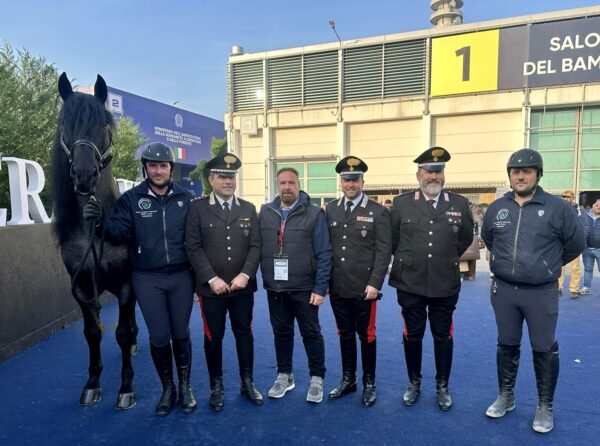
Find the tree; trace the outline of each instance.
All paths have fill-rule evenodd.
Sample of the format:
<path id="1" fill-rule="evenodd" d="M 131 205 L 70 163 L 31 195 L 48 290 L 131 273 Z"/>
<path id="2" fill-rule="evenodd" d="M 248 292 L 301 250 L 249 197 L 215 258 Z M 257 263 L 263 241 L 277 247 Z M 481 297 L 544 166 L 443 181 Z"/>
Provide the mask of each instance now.
<path id="1" fill-rule="evenodd" d="M 197 181 L 201 179 L 203 187 L 203 195 L 208 195 L 212 192 L 212 188 L 208 180 L 208 172 L 206 172 L 205 167 L 207 160 L 201 160 L 197 167 L 191 172 L 190 177 L 193 181 Z M 211 144 L 211 151 L 212 157 L 226 153 L 228 148 L 227 139 L 226 137 L 222 138 L 213 138 Z"/>
<path id="2" fill-rule="evenodd" d="M 59 108 L 56 88 L 58 76 L 57 70 L 42 57 L 34 57 L 26 50 L 14 51 L 5 41 L 0 49 L 0 153 L 5 157 L 18 157 L 36 161 L 43 167 L 47 180 L 50 169 L 50 153 L 52 148 Z M 0 172 L 0 208 L 9 208 L 8 170 L 3 168 Z M 47 185 L 40 196 L 48 209 L 50 193 L 47 181 Z"/>
<path id="3" fill-rule="evenodd" d="M 139 161 L 135 159 L 135 155 L 138 148 L 146 142 L 146 137 L 142 134 L 138 125 L 134 123 L 130 117 L 121 117 L 117 123 L 117 130 L 113 138 L 113 145 L 114 157 L 112 161 L 112 172 L 115 178 L 119 178 L 131 180 L 136 180 L 140 165 Z"/>

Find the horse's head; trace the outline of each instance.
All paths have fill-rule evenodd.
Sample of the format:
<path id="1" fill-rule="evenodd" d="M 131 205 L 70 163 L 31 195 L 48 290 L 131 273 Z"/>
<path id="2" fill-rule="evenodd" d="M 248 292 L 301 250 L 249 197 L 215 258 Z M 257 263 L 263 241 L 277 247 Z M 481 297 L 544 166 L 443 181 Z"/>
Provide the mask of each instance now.
<path id="1" fill-rule="evenodd" d="M 69 165 L 69 171 L 75 192 L 81 195 L 92 195 L 100 178 L 102 171 L 110 162 L 112 158 L 112 133 L 114 126 L 112 115 L 106 110 L 104 104 L 108 94 L 106 82 L 99 74 L 94 87 L 94 96 L 73 91 L 71 84 L 64 72 L 59 78 L 58 89 L 64 103 L 59 120 L 59 141 Z"/>

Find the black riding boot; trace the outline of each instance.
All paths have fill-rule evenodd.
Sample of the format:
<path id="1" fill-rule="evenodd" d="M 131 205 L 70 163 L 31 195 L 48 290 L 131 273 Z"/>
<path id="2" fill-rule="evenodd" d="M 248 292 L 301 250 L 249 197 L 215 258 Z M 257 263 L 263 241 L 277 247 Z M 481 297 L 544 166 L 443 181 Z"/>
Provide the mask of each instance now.
<path id="1" fill-rule="evenodd" d="M 337 399 L 349 393 L 356 391 L 357 379 L 356 375 L 357 359 L 357 350 L 355 336 L 351 338 L 340 338 L 340 346 L 343 374 L 343 376 L 338 386 L 330 391 L 329 396 L 330 399 Z"/>
<path id="2" fill-rule="evenodd" d="M 156 415 L 162 417 L 171 413 L 175 405 L 177 394 L 176 388 L 173 380 L 172 357 L 173 357 L 170 343 L 161 347 L 156 347 L 150 343 L 151 355 L 156 369 L 162 384 L 163 389 L 161 397 L 155 409 Z"/>
<path id="3" fill-rule="evenodd" d="M 453 351 L 453 339 L 441 341 L 434 339 L 434 348 L 436 368 L 436 385 L 437 405 L 441 410 L 446 411 L 450 409 L 452 405 L 452 400 L 448 388 L 448 383 L 451 370 Z"/>
<path id="4" fill-rule="evenodd" d="M 520 357 L 520 345 L 508 345 L 498 344 L 497 349 L 497 370 L 499 390 L 499 395 L 495 401 L 486 411 L 486 415 L 492 418 L 498 418 L 502 417 L 509 411 L 514 410 L 515 404 L 514 387 L 518 369 Z"/>
<path id="5" fill-rule="evenodd" d="M 403 396 L 403 403 L 407 406 L 411 406 L 415 404 L 419 397 L 421 389 L 421 373 L 422 351 L 422 340 L 407 340 L 405 337 L 403 343 L 408 376 L 409 380 L 409 384 L 407 389 Z"/>
<path id="6" fill-rule="evenodd" d="M 376 369 L 376 339 L 369 343 L 365 340 L 361 342 L 361 352 L 363 375 L 363 391 L 362 400 L 365 407 L 370 407 L 374 405 L 376 401 L 375 371 Z"/>
<path id="7" fill-rule="evenodd" d="M 553 400 L 559 372 L 559 359 L 558 344 L 556 341 L 549 352 L 539 352 L 533 351 L 533 358 L 538 394 L 538 402 L 532 427 L 536 432 L 543 433 L 547 433 L 553 429 Z"/>
<path id="8" fill-rule="evenodd" d="M 224 391 L 222 377 L 222 341 L 211 341 L 205 335 L 204 342 L 205 356 L 209 373 L 211 393 L 209 400 L 209 406 L 215 411 L 221 411 L 224 406 Z"/>
<path id="9" fill-rule="evenodd" d="M 254 353 L 252 336 L 248 336 L 246 337 L 236 338 L 236 344 L 241 382 L 240 392 L 250 403 L 257 405 L 262 405 L 264 402 L 262 394 L 256 388 L 253 381 L 253 361 Z"/>
<path id="10" fill-rule="evenodd" d="M 173 339 L 173 346 L 179 381 L 179 402 L 181 409 L 184 413 L 192 413 L 196 408 L 197 403 L 194 397 L 193 391 L 190 380 L 191 370 L 191 361 L 192 357 L 191 348 L 191 342 L 189 336 L 184 339 Z"/>

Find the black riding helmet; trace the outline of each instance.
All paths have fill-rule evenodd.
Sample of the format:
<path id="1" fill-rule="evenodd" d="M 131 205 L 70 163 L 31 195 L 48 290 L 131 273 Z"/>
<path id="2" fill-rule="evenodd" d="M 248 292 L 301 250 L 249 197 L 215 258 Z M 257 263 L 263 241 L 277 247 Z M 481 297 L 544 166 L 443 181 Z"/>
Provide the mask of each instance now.
<path id="1" fill-rule="evenodd" d="M 510 176 L 510 168 L 525 168 L 527 167 L 536 169 L 538 173 L 538 179 L 543 176 L 543 160 L 541 155 L 538 151 L 531 149 L 527 148 L 523 148 L 513 153 L 510 157 L 507 163 L 507 172 Z"/>
<path id="2" fill-rule="evenodd" d="M 144 149 L 141 156 L 141 160 L 143 167 L 142 171 L 144 178 L 147 178 L 146 165 L 146 161 L 169 162 L 171 169 L 170 169 L 172 174 L 175 158 L 173 150 L 167 145 L 159 142 L 155 142 L 147 145 Z"/>

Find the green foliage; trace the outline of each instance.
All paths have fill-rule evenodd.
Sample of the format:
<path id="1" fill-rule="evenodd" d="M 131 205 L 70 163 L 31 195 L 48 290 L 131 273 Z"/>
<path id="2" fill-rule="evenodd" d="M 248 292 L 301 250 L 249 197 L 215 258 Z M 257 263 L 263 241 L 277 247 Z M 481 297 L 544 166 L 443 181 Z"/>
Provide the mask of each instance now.
<path id="1" fill-rule="evenodd" d="M 46 179 L 46 186 L 40 195 L 48 210 L 50 193 L 49 187 L 50 157 L 59 109 L 56 88 L 58 76 L 57 70 L 42 57 L 35 57 L 25 50 L 14 51 L 8 43 L 4 42 L 0 49 L 0 152 L 3 157 L 17 157 L 36 161 L 43 167 Z M 0 172 L 0 208 L 10 208 L 7 168 L 3 168 Z"/>
<path id="2" fill-rule="evenodd" d="M 112 172 L 115 178 L 134 180 L 137 178 L 140 165 L 139 161 L 135 159 L 135 154 L 138 148 L 146 142 L 146 138 L 141 132 L 138 125 L 133 122 L 131 118 L 127 117 L 121 117 L 117 123 L 117 130 L 113 138 L 113 145 L 114 157 L 112 161 Z"/>
<path id="3" fill-rule="evenodd" d="M 190 177 L 193 181 L 197 181 L 200 179 L 202 180 L 203 188 L 203 195 L 208 195 L 212 192 L 212 188 L 208 180 L 208 172 L 205 171 L 205 166 L 208 160 L 201 160 L 197 167 L 191 172 Z M 226 137 L 222 138 L 213 138 L 211 142 L 211 151 L 212 157 L 222 154 L 226 153 L 228 148 L 227 142 L 227 138 Z"/>

